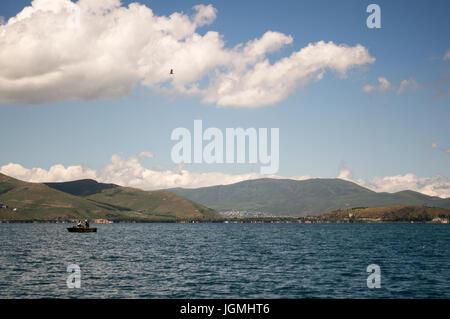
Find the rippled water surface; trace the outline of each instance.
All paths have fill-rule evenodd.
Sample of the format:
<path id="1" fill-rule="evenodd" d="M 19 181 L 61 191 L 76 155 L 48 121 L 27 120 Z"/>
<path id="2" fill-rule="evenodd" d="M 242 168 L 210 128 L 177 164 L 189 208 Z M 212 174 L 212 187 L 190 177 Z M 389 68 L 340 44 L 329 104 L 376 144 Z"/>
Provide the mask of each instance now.
<path id="1" fill-rule="evenodd" d="M 67 233 L 68 224 L 0 224 L 0 298 L 238 298 L 450 298 L 450 225 L 415 224 L 166 224 L 123 224 L 97 225 L 98 233 Z M 370 263 L 381 266 L 381 289 L 368 289 L 366 268 Z M 78 264 L 81 269 L 81 289 L 67 289 L 68 264 Z"/>

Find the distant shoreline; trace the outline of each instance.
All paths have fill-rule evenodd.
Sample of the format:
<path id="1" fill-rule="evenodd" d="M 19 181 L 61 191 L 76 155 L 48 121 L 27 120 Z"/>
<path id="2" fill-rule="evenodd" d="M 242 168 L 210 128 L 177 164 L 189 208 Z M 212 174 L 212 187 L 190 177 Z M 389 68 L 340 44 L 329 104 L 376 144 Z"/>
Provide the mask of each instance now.
<path id="1" fill-rule="evenodd" d="M 253 219 L 249 218 L 243 219 L 231 219 L 204 221 L 197 220 L 191 221 L 177 221 L 169 220 L 165 221 L 161 220 L 123 220 L 111 221 L 111 223 L 90 223 L 95 225 L 106 224 L 129 224 L 140 223 L 144 224 L 151 223 L 161 223 L 168 224 L 166 223 L 179 224 L 197 224 L 201 223 L 203 224 L 207 223 L 216 224 L 239 224 L 243 223 L 248 224 L 394 224 L 449 224 L 448 222 L 426 221 L 363 221 L 365 220 L 357 221 L 349 221 L 341 220 L 337 221 L 306 219 L 289 218 L 281 219 L 269 219 L 261 220 L 261 218 L 257 218 Z M 64 224 L 71 225 L 77 222 L 73 221 L 37 220 L 0 220 L 0 224 L 30 224 L 35 223 L 44 224 Z"/>

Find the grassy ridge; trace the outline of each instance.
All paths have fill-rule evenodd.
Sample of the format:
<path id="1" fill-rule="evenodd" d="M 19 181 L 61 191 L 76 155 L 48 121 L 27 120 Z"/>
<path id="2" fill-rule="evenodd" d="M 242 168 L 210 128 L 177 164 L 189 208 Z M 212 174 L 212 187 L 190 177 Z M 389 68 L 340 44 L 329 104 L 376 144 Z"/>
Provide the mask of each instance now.
<path id="1" fill-rule="evenodd" d="M 28 183 L 0 174 L 0 203 L 8 205 L 9 209 L 0 209 L 0 220 L 20 221 L 33 220 L 67 220 L 105 218 L 111 220 L 164 221 L 193 220 L 221 220 L 220 215 L 213 210 L 167 191 L 145 191 L 108 184 L 103 184 L 91 181 L 70 182 L 68 186 L 64 183 L 50 183 L 46 185 L 39 183 Z M 15 213 L 12 208 L 18 208 Z M 85 196 L 73 194 L 86 194 Z"/>
<path id="2" fill-rule="evenodd" d="M 9 220 L 43 220 L 66 219 L 74 219 L 82 216 L 88 218 L 96 216 L 107 216 L 110 211 L 86 200 L 51 188 L 43 184 L 37 183 L 26 183 L 0 174 L 0 202 L 9 206 L 11 209 L 0 209 L 0 219 Z M 17 208 L 18 212 L 13 212 L 11 208 Z"/>
<path id="3" fill-rule="evenodd" d="M 86 199 L 98 204 L 109 204 L 119 208 L 129 210 L 122 213 L 124 217 L 132 218 L 136 220 L 148 219 L 159 220 L 213 220 L 220 219 L 218 213 L 211 209 L 193 202 L 182 197 L 174 194 L 168 191 L 154 191 L 150 192 L 124 187 L 118 187 L 104 190 L 98 193 L 86 197 Z"/>

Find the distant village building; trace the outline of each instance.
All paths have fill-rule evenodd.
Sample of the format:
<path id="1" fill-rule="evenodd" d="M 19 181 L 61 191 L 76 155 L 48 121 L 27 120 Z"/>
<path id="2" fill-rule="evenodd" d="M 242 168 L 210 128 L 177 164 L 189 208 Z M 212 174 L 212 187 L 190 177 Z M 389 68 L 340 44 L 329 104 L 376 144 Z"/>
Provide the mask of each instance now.
<path id="1" fill-rule="evenodd" d="M 93 220 L 93 223 L 102 224 L 109 224 L 113 223 L 113 222 L 106 219 L 97 219 Z"/>
<path id="2" fill-rule="evenodd" d="M 434 219 L 433 217 L 432 222 L 437 223 L 445 223 L 445 224 L 449 223 L 449 219 L 437 217 L 435 218 Z"/>

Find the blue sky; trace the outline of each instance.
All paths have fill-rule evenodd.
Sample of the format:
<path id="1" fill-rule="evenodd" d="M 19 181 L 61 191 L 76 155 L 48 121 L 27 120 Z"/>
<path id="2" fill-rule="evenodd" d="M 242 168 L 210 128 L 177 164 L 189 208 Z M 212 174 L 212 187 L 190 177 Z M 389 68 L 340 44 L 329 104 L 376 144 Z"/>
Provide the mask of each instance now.
<path id="1" fill-rule="evenodd" d="M 297 88 L 286 97 L 271 105 L 252 108 L 219 106 L 214 103 L 204 103 L 200 97 L 183 95 L 167 96 L 140 84 L 129 93 L 116 98 L 68 99 L 41 102 L 36 104 L 3 102 L 0 106 L 0 166 L 15 163 L 27 169 L 40 168 L 47 170 L 55 164 L 70 166 L 82 165 L 97 171 L 108 165 L 112 154 L 120 154 L 124 159 L 144 151 L 152 152 L 155 158 L 141 158 L 141 165 L 148 169 L 169 169 L 173 167 L 169 151 L 175 143 L 169 139 L 172 130 L 177 127 L 192 129 L 194 119 L 202 119 L 204 127 L 230 128 L 241 127 L 280 128 L 280 166 L 277 175 L 286 176 L 336 177 L 345 168 L 353 172 L 347 179 L 363 180 L 377 190 L 391 190 L 373 182 L 374 178 L 412 174 L 418 179 L 416 190 L 421 190 L 425 179 L 441 175 L 447 180 L 443 186 L 445 195 L 450 173 L 450 135 L 450 89 L 449 85 L 450 59 L 443 59 L 450 46 L 449 35 L 450 27 L 450 1 L 375 1 L 381 8 L 381 29 L 369 29 L 366 25 L 366 6 L 374 1 L 208 1 L 138 1 L 160 16 L 181 12 L 188 16 L 194 14 L 192 7 L 198 4 L 210 4 L 217 9 L 217 16 L 211 24 L 198 27 L 195 31 L 203 36 L 207 31 L 218 31 L 227 48 L 259 38 L 268 30 L 293 36 L 293 42 L 266 56 L 272 64 L 313 43 L 323 40 L 350 46 L 363 45 L 377 61 L 347 70 L 345 78 L 328 69 L 322 79 Z M 196 164 L 183 167 L 191 172 L 219 172 L 232 175 L 259 172 L 259 165 L 218 164 L 214 165 Z M 0 14 L 6 22 L 28 5 L 30 1 L 1 1 Z M 380 77 L 387 79 L 391 86 L 383 92 L 378 87 Z M 414 83 L 399 94 L 400 82 L 413 78 Z M 361 89 L 368 85 L 374 86 L 369 93 Z M 132 1 L 122 1 L 124 7 Z"/>

